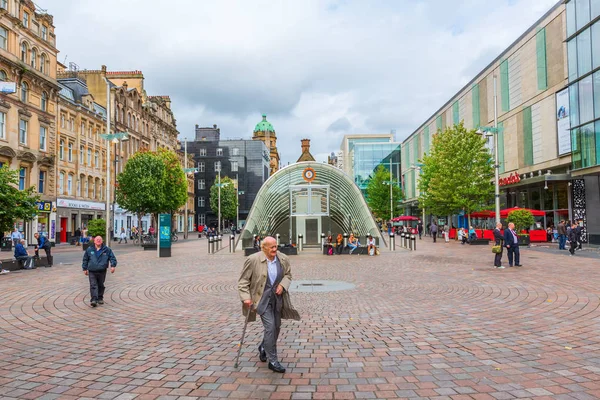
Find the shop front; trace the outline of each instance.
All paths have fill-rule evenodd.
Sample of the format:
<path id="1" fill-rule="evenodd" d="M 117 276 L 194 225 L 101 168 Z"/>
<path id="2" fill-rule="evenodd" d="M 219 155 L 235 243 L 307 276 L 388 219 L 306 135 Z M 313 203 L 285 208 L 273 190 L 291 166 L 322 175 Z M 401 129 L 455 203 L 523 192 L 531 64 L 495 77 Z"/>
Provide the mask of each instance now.
<path id="1" fill-rule="evenodd" d="M 77 228 L 83 229 L 87 226 L 90 220 L 104 218 L 105 214 L 106 204 L 99 202 L 94 202 L 70 199 L 57 198 L 57 209 L 58 219 L 56 236 L 58 241 L 64 243 L 69 242 L 74 235 Z"/>
<path id="2" fill-rule="evenodd" d="M 24 236 L 26 239 L 28 244 L 35 244 L 36 241 L 33 235 L 37 232 L 49 239 L 52 243 L 56 243 L 57 239 L 56 234 L 56 210 L 52 201 L 40 201 L 36 203 L 38 210 L 38 215 L 32 220 L 24 224 L 21 221 L 17 226 L 21 231 L 24 227 Z"/>
<path id="3" fill-rule="evenodd" d="M 131 235 L 131 227 L 138 227 L 138 215 L 130 212 L 122 208 L 116 203 L 114 206 L 113 236 L 113 238 L 119 238 L 121 230 L 125 231 L 127 235 Z M 150 226 L 151 222 L 151 215 L 145 215 L 141 217 L 141 228 L 143 232 L 147 232 Z"/>

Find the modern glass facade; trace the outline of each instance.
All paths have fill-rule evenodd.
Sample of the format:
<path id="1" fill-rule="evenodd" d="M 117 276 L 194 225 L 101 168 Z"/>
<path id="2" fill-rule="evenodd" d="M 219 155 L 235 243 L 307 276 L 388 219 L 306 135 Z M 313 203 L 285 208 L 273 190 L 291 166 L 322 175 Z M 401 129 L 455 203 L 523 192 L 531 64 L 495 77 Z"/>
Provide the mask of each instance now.
<path id="1" fill-rule="evenodd" d="M 574 170 L 596 166 L 600 164 L 600 0 L 572 0 L 566 3 L 567 23 L 567 40 L 570 114 L 572 155 L 572 166 Z"/>
<path id="2" fill-rule="evenodd" d="M 392 179 L 396 182 L 400 182 L 400 164 L 401 144 L 397 143 L 378 143 L 371 142 L 367 143 L 356 143 L 353 147 L 353 163 L 354 181 L 364 194 L 367 186 L 375 171 L 381 164 L 389 171 L 391 167 L 392 175 Z"/>

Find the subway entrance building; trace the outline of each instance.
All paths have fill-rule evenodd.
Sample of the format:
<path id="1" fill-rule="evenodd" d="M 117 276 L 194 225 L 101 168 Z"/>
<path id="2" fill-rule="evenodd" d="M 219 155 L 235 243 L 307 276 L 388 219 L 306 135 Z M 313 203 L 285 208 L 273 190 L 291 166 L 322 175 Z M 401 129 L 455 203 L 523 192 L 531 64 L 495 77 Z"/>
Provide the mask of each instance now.
<path id="1" fill-rule="evenodd" d="M 313 162 L 299 162 L 280 169 L 265 182 L 259 191 L 251 209 L 244 229 L 237 242 L 237 249 L 251 247 L 255 235 L 262 237 L 279 235 L 280 243 L 297 245 L 301 234 L 303 246 L 320 246 L 322 242 L 322 233 L 326 236 L 330 234 L 335 238 L 339 233 L 354 233 L 363 242 L 370 233 L 381 246 L 385 241 L 359 189 L 350 177 L 341 170 L 328 164 Z"/>

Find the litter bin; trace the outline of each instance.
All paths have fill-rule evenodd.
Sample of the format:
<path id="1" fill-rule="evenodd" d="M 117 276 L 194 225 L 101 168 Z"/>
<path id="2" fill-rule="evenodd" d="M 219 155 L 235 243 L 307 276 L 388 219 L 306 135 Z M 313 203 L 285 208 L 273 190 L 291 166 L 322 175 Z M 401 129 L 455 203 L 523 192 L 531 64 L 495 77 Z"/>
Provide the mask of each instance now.
<path id="1" fill-rule="evenodd" d="M 12 251 L 12 247 L 13 243 L 11 238 L 9 237 L 4 237 L 0 245 L 0 251 Z"/>

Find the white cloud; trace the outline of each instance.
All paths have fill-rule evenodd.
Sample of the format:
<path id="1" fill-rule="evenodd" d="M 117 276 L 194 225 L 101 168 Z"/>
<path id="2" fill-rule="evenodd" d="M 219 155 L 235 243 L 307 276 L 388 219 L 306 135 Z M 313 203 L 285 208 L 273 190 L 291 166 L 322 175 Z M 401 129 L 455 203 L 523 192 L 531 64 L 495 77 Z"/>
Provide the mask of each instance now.
<path id="1" fill-rule="evenodd" d="M 193 138 L 195 124 L 206 126 L 218 124 L 224 137 L 249 137 L 262 112 L 267 113 L 277 132 L 279 149 L 284 163 L 295 161 L 300 154 L 300 138 L 311 138 L 311 152 L 321 158 L 338 148 L 344 133 L 386 133 L 395 128 L 399 139 L 408 135 L 556 3 L 556 0 L 508 0 L 491 3 L 478 0 L 451 2 L 440 0 L 421 1 L 293 0 L 272 1 L 266 0 L 244 1 L 172 0 L 167 3 L 155 0 L 60 0 L 37 0 L 38 4 L 54 16 L 60 60 L 74 61 L 82 68 L 96 69 L 105 63 L 111 70 L 139 69 L 143 71 L 148 94 L 169 94 L 182 137 Z"/>

